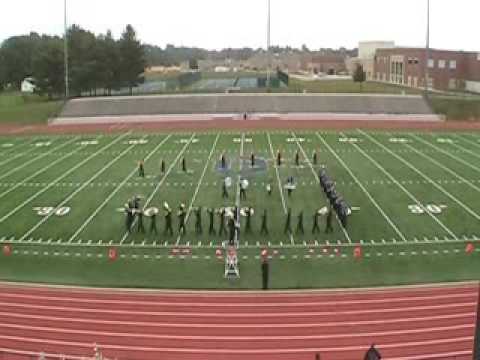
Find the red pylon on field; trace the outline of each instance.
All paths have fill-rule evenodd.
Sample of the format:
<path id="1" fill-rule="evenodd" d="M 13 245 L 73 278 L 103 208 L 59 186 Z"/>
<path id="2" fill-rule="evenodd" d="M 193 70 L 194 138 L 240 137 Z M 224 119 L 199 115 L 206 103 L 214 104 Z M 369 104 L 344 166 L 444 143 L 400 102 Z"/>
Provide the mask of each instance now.
<path id="1" fill-rule="evenodd" d="M 11 245 L 4 245 L 3 248 L 3 254 L 6 256 L 10 256 L 12 253 L 12 249 Z"/>
<path id="2" fill-rule="evenodd" d="M 113 247 L 108 250 L 108 257 L 111 262 L 116 261 L 118 257 L 118 250 L 115 248 Z"/>
<path id="3" fill-rule="evenodd" d="M 362 253 L 362 248 L 360 246 L 356 246 L 354 249 L 353 254 L 354 258 L 358 260 L 361 259 L 363 254 Z"/>
<path id="4" fill-rule="evenodd" d="M 475 251 L 475 247 L 473 243 L 467 243 L 465 250 L 465 251 L 467 254 L 471 254 Z"/>

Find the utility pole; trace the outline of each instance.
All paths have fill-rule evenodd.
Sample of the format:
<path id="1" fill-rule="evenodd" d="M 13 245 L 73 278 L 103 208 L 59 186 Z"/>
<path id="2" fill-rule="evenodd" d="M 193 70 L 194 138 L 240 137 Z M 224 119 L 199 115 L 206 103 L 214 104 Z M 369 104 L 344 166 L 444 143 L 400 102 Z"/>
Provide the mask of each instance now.
<path id="1" fill-rule="evenodd" d="M 270 51 L 271 45 L 271 0 L 268 0 L 268 5 L 267 26 L 267 87 L 270 88 L 271 68 L 271 55 Z"/>
<path id="2" fill-rule="evenodd" d="M 430 49 L 430 0 L 427 0 L 427 24 L 426 45 L 426 52 L 425 57 L 426 55 L 425 72 L 425 95 L 428 99 L 429 83 L 429 71 Z"/>
<path id="3" fill-rule="evenodd" d="M 67 0 L 64 0 L 64 57 L 65 79 L 65 100 L 69 100 L 69 75 L 68 56 L 68 35 L 67 14 Z"/>

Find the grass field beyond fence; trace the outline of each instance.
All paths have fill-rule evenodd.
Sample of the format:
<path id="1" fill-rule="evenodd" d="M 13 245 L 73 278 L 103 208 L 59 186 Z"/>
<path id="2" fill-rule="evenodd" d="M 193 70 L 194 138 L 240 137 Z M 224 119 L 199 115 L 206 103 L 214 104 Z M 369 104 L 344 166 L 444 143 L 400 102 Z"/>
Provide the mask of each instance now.
<path id="1" fill-rule="evenodd" d="M 0 264 L 0 278 L 6 280 L 65 283 L 104 286 L 211 288 L 259 288 L 260 250 L 268 249 L 272 265 L 272 286 L 276 288 L 295 288 L 380 285 L 479 279 L 478 248 L 468 255 L 464 252 L 468 244 L 480 245 L 480 135 L 475 133 L 455 133 L 367 132 L 351 130 L 344 132 L 297 132 L 279 131 L 248 133 L 224 132 L 199 133 L 91 135 L 12 137 L 0 137 L 0 243 L 3 247 Z M 223 262 L 216 258 L 216 250 L 221 248 L 228 235 L 209 235 L 208 209 L 236 206 L 253 208 L 255 212 L 251 220 L 252 232 L 246 233 L 246 218 L 242 217 L 239 257 L 241 266 L 241 279 L 233 283 L 223 280 Z M 320 232 L 312 235 L 313 215 L 328 204 L 318 182 L 317 173 L 324 166 L 352 210 L 345 230 L 335 221 L 333 234 L 324 234 L 325 218 L 320 216 Z M 157 219 L 158 235 L 149 233 L 150 219 L 144 218 L 146 233 L 126 233 L 123 206 L 133 195 L 141 195 L 143 207 L 161 209 Z M 163 205 L 166 201 L 173 210 L 174 236 L 164 236 Z M 188 210 L 187 234 L 178 235 L 176 212 L 182 202 Z M 238 200 L 237 180 L 240 175 L 250 180 L 246 200 Z M 203 234 L 195 234 L 195 207 L 202 207 Z M 228 199 L 221 199 L 221 185 L 226 175 L 233 180 Z M 260 235 L 261 214 L 268 213 L 269 236 Z M 293 176 L 297 187 L 290 198 L 284 188 L 288 176 Z M 292 233 L 284 233 L 287 209 L 292 211 Z M 146 178 L 137 175 L 137 162 L 145 158 Z M 303 211 L 304 233 L 297 232 L 298 217 Z M 108 255 L 111 248 L 118 250 L 118 260 L 109 262 Z M 228 170 L 219 169 L 221 153 L 226 155 Z M 282 166 L 276 167 L 274 159 L 279 149 L 283 158 Z M 361 247 L 361 259 L 354 259 L 355 247 Z M 182 171 L 180 164 L 185 156 L 188 172 Z M 160 173 L 161 159 L 167 164 L 165 174 Z M 266 184 L 271 184 L 273 192 L 270 197 L 266 191 Z M 252 152 L 256 158 L 256 164 L 252 169 L 250 162 Z M 312 153 L 318 153 L 318 164 L 313 164 Z M 215 214 L 215 231 L 219 226 L 219 216 Z M 297 151 L 300 159 L 298 167 L 294 161 Z"/>

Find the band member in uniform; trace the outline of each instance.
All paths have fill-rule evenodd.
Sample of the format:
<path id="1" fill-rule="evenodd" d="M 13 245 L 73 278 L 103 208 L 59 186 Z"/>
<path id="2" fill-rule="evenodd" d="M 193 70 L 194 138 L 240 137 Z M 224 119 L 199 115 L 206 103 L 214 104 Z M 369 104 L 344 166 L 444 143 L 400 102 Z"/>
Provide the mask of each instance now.
<path id="1" fill-rule="evenodd" d="M 266 188 L 266 189 L 268 196 L 271 196 L 272 194 L 272 187 L 270 183 L 267 183 Z"/>
<path id="2" fill-rule="evenodd" d="M 228 219 L 229 238 L 229 244 L 230 246 L 234 246 L 235 238 L 236 222 L 234 217 L 233 214 L 229 214 Z"/>
<path id="3" fill-rule="evenodd" d="M 202 216 L 201 218 L 202 209 L 201 207 L 197 207 L 195 210 L 195 215 L 196 219 L 195 224 L 195 230 L 197 235 L 199 235 L 203 233 L 202 222 Z"/>
<path id="4" fill-rule="evenodd" d="M 295 164 L 298 168 L 300 165 L 300 155 L 298 150 L 297 149 L 295 156 Z"/>
<path id="5" fill-rule="evenodd" d="M 326 234 L 331 233 L 333 233 L 333 225 L 332 227 L 333 213 L 332 208 L 330 207 L 326 217 L 326 227 L 325 232 Z"/>
<path id="6" fill-rule="evenodd" d="M 220 236 L 226 234 L 225 220 L 226 212 L 225 208 L 221 208 L 219 211 L 220 224 L 219 229 L 219 234 Z"/>
<path id="7" fill-rule="evenodd" d="M 267 258 L 263 258 L 261 266 L 262 272 L 262 289 L 264 290 L 268 290 L 269 280 L 269 263 Z"/>
<path id="8" fill-rule="evenodd" d="M 186 226 L 185 222 L 186 214 L 185 205 L 182 203 L 179 208 L 178 215 L 179 221 L 179 225 L 178 230 L 179 234 L 184 235 L 185 235 L 186 231 Z"/>
<path id="9" fill-rule="evenodd" d="M 292 194 L 294 189 L 295 189 L 295 181 L 292 175 L 287 178 L 287 183 L 285 187 L 286 187 L 287 191 L 288 197 L 291 197 Z"/>
<path id="10" fill-rule="evenodd" d="M 209 216 L 209 235 L 214 235 L 216 234 L 214 226 L 214 221 L 215 211 L 213 208 L 209 208 L 207 211 Z"/>
<path id="11" fill-rule="evenodd" d="M 248 185 L 248 181 L 245 179 L 241 179 L 240 182 L 240 199 L 243 200 L 247 200 L 246 190 L 247 190 Z"/>
<path id="12" fill-rule="evenodd" d="M 127 232 L 130 233 L 134 219 L 133 209 L 133 205 L 130 200 L 129 202 L 124 205 L 126 217 L 125 222 Z"/>
<path id="13" fill-rule="evenodd" d="M 315 234 L 320 232 L 319 221 L 320 211 L 316 211 L 313 216 L 313 223 L 312 234 Z"/>
<path id="14" fill-rule="evenodd" d="M 318 160 L 317 151 L 314 151 L 313 154 L 312 159 L 313 157 L 312 161 L 313 159 L 313 165 L 316 166 L 318 165 Z"/>
<path id="15" fill-rule="evenodd" d="M 223 153 L 222 152 L 221 159 L 221 167 L 222 169 L 226 169 L 227 167 L 225 154 Z"/>
<path id="16" fill-rule="evenodd" d="M 164 235 L 170 234 L 168 235 L 172 236 L 173 235 L 172 218 L 172 211 L 169 206 L 165 201 L 164 205 L 165 215 L 165 224 Z"/>
<path id="17" fill-rule="evenodd" d="M 280 150 L 278 150 L 277 155 L 277 165 L 279 168 L 282 164 L 282 156 Z"/>
<path id="18" fill-rule="evenodd" d="M 144 166 L 144 161 L 143 159 L 138 162 L 138 167 L 139 177 L 143 178 L 145 177 Z"/>
<path id="19" fill-rule="evenodd" d="M 224 199 L 228 199 L 229 197 L 227 185 L 227 179 L 226 177 L 222 183 L 222 198 Z"/>
<path id="20" fill-rule="evenodd" d="M 267 220 L 268 220 L 267 215 L 267 210 L 265 209 L 263 214 L 262 215 L 261 231 L 260 232 L 261 235 L 268 235 L 269 233 L 268 229 L 268 225 Z"/>
<path id="21" fill-rule="evenodd" d="M 143 223 L 143 216 L 144 214 L 142 209 L 137 209 L 139 210 L 135 210 L 137 217 L 137 232 L 140 233 L 144 234 L 145 233 L 145 229 Z"/>
<path id="22" fill-rule="evenodd" d="M 186 160 L 184 156 L 182 159 L 182 170 L 183 172 L 187 172 Z"/>
<path id="23" fill-rule="evenodd" d="M 247 234 L 251 234 L 251 218 L 254 212 L 253 208 L 249 207 L 246 210 L 246 220 L 245 233 Z"/>
<path id="24" fill-rule="evenodd" d="M 151 217 L 150 234 L 154 234 L 152 233 L 158 234 L 156 222 L 156 218 L 157 214 L 156 210 L 152 210 Z"/>
<path id="25" fill-rule="evenodd" d="M 165 172 L 165 160 L 163 159 L 162 158 L 160 167 L 161 169 L 161 174 L 164 174 Z"/>
<path id="26" fill-rule="evenodd" d="M 256 160 L 255 155 L 252 151 L 251 158 L 251 167 L 254 168 L 255 166 Z"/>
<path id="27" fill-rule="evenodd" d="M 298 219 L 296 231 L 297 234 L 304 234 L 304 228 L 303 221 L 304 215 L 303 217 L 303 212 L 302 210 L 298 216 Z"/>
<path id="28" fill-rule="evenodd" d="M 287 216 L 285 224 L 284 232 L 285 234 L 289 233 L 290 234 L 292 233 L 291 222 L 291 210 L 289 207 L 287 214 Z"/>

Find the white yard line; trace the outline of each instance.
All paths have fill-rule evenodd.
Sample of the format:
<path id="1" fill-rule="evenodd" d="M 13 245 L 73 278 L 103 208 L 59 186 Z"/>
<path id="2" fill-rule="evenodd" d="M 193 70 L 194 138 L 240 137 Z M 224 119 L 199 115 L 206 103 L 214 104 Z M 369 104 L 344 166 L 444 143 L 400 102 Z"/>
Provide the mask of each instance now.
<path id="1" fill-rule="evenodd" d="M 387 147 L 365 132 L 359 129 L 358 130 L 359 132 L 381 147 L 385 149 L 392 155 L 421 176 L 427 180 L 436 188 L 460 206 L 471 215 L 480 221 L 480 215 L 479 215 L 450 193 L 441 186 L 439 185 L 429 177 L 409 162 L 400 156 L 389 150 Z M 418 151 L 419 155 L 422 153 Z"/>
<path id="2" fill-rule="evenodd" d="M 451 134 L 457 138 L 462 140 L 470 144 L 476 146 L 474 147 L 480 148 L 480 142 L 478 143 L 469 139 L 467 139 L 465 135 L 453 134 Z"/>
<path id="3" fill-rule="evenodd" d="M 281 198 L 283 208 L 285 216 L 288 212 L 285 197 L 284 195 L 280 177 L 279 172 L 278 166 L 276 164 L 275 155 L 272 144 L 271 137 L 269 132 L 267 132 L 267 137 L 271 154 L 272 156 L 272 166 L 275 168 L 278 186 L 278 188 Z M 292 245 L 296 243 L 294 239 L 293 234 L 290 233 L 290 239 Z"/>
<path id="4" fill-rule="evenodd" d="M 27 182 L 32 179 L 48 170 L 60 162 L 64 160 L 72 155 L 76 153 L 81 149 L 79 148 L 76 149 L 68 153 L 62 157 L 49 164 L 48 166 L 41 169 L 36 172 L 30 176 L 24 179 L 11 188 L 7 190 L 0 194 L 0 199 L 7 195 L 9 193 L 13 191 Z M 71 142 L 68 142 L 63 145 L 65 146 L 67 145 Z"/>
<path id="5" fill-rule="evenodd" d="M 316 181 L 318 186 L 320 183 L 320 179 L 311 162 L 303 147 L 298 140 L 297 135 L 293 132 L 290 134 L 293 136 L 298 147 L 301 151 L 304 158 L 307 162 Z M 335 217 L 345 237 L 349 243 L 353 243 L 352 242 L 351 238 L 347 230 L 342 224 L 337 215 L 335 213 Z"/>
<path id="6" fill-rule="evenodd" d="M 56 206 L 55 210 L 57 210 L 64 206 L 91 183 L 101 175 L 136 146 L 138 146 L 135 144 L 131 145 L 125 149 L 116 157 L 106 164 L 89 179 L 80 187 L 74 191 Z M 28 238 L 32 233 L 47 221 L 54 215 L 55 211 L 54 211 L 49 214 L 43 218 L 34 226 L 21 237 L 20 240 L 24 240 Z"/>
<path id="7" fill-rule="evenodd" d="M 361 154 L 367 158 L 379 169 L 394 183 L 406 194 L 407 194 L 410 199 L 422 208 L 424 208 L 422 203 L 409 191 L 402 185 L 382 166 L 374 159 L 363 150 L 358 144 L 352 143 L 352 144 Z M 451 236 L 458 241 L 458 237 L 445 225 L 436 217 L 430 211 L 426 210 L 426 213 L 439 225 Z"/>
<path id="8" fill-rule="evenodd" d="M 441 152 L 445 154 L 451 158 L 476 171 L 480 172 L 480 168 L 469 163 L 463 159 L 429 142 L 415 135 L 411 135 L 413 137 L 419 141 L 431 147 L 437 151 Z M 478 157 L 480 158 L 480 156 L 474 153 L 469 151 L 469 150 L 455 144 L 451 144 L 454 146 L 460 147 L 463 151 L 463 148 L 466 152 L 470 152 L 473 156 Z"/>
<path id="9" fill-rule="evenodd" d="M 72 140 L 61 144 L 53 148 L 47 152 L 41 154 L 33 158 L 19 166 L 14 168 L 11 170 L 5 173 L 0 176 L 0 180 L 5 178 L 16 172 L 37 161 L 68 144 L 75 140 L 74 139 Z"/>
<path id="10" fill-rule="evenodd" d="M 390 218 L 384 211 L 363 185 L 345 163 L 335 152 L 327 142 L 323 138 L 320 134 L 316 133 L 317 136 L 341 164 L 346 170 L 365 194 L 387 222 L 404 242 L 407 242 L 407 240 L 403 233 L 401 232 L 395 224 Z"/>
<path id="11" fill-rule="evenodd" d="M 218 133 L 215 140 L 210 152 L 204 168 L 199 180 L 193 196 L 188 209 L 185 220 L 185 224 L 188 224 L 188 220 L 191 214 L 192 209 L 197 196 L 208 168 L 211 160 L 216 148 L 218 141 L 220 137 L 220 133 Z M 178 235 L 176 243 L 177 246 L 179 244 L 181 239 L 181 235 Z"/>
<path id="12" fill-rule="evenodd" d="M 69 239 L 67 243 L 72 243 L 75 239 L 91 222 L 111 199 L 115 196 L 117 192 L 121 190 L 124 186 L 130 179 L 132 177 L 137 173 L 138 170 L 136 166 L 132 171 L 108 196 L 95 210 L 75 232 Z M 170 139 L 172 135 L 170 134 L 163 139 L 145 158 L 144 161 L 147 162 L 158 150 L 162 146 Z"/>
<path id="13" fill-rule="evenodd" d="M 148 199 L 147 200 L 144 205 L 145 209 L 148 206 L 157 192 L 163 184 L 166 179 L 177 163 L 180 158 L 194 139 L 196 134 L 194 133 L 193 133 L 189 140 L 184 146 L 170 166 L 167 170 L 164 176 L 159 183 L 158 183 Z M 120 243 L 121 244 L 123 244 L 128 237 L 129 235 L 128 231 L 126 231 L 122 237 Z M 135 224 L 135 221 L 133 225 L 132 223 L 132 228 Z"/>
<path id="14" fill-rule="evenodd" d="M 34 194 L 22 203 L 1 218 L 0 219 L 0 224 L 6 220 L 14 214 L 19 210 L 45 192 L 55 185 L 55 184 L 63 179 L 88 162 L 99 154 L 104 150 L 109 148 L 125 137 L 130 134 L 130 132 L 119 136 L 115 138 L 116 139 L 105 146 L 101 148 L 91 155 L 70 169 L 65 173 L 56 179 L 51 183 Z"/>
<path id="15" fill-rule="evenodd" d="M 0 162 L 0 166 L 9 163 L 17 158 L 28 154 L 33 151 L 35 147 L 30 148 L 29 150 L 18 153 L 15 156 L 11 157 L 10 156 L 11 153 L 14 153 L 18 151 L 18 147 L 14 146 L 8 152 L 4 153 L 2 153 L 2 156 L 9 156 L 8 159 L 4 160 Z M 31 145 L 36 141 L 36 137 L 35 139 L 25 144 L 21 145 L 21 147 L 25 147 L 29 145 Z"/>

